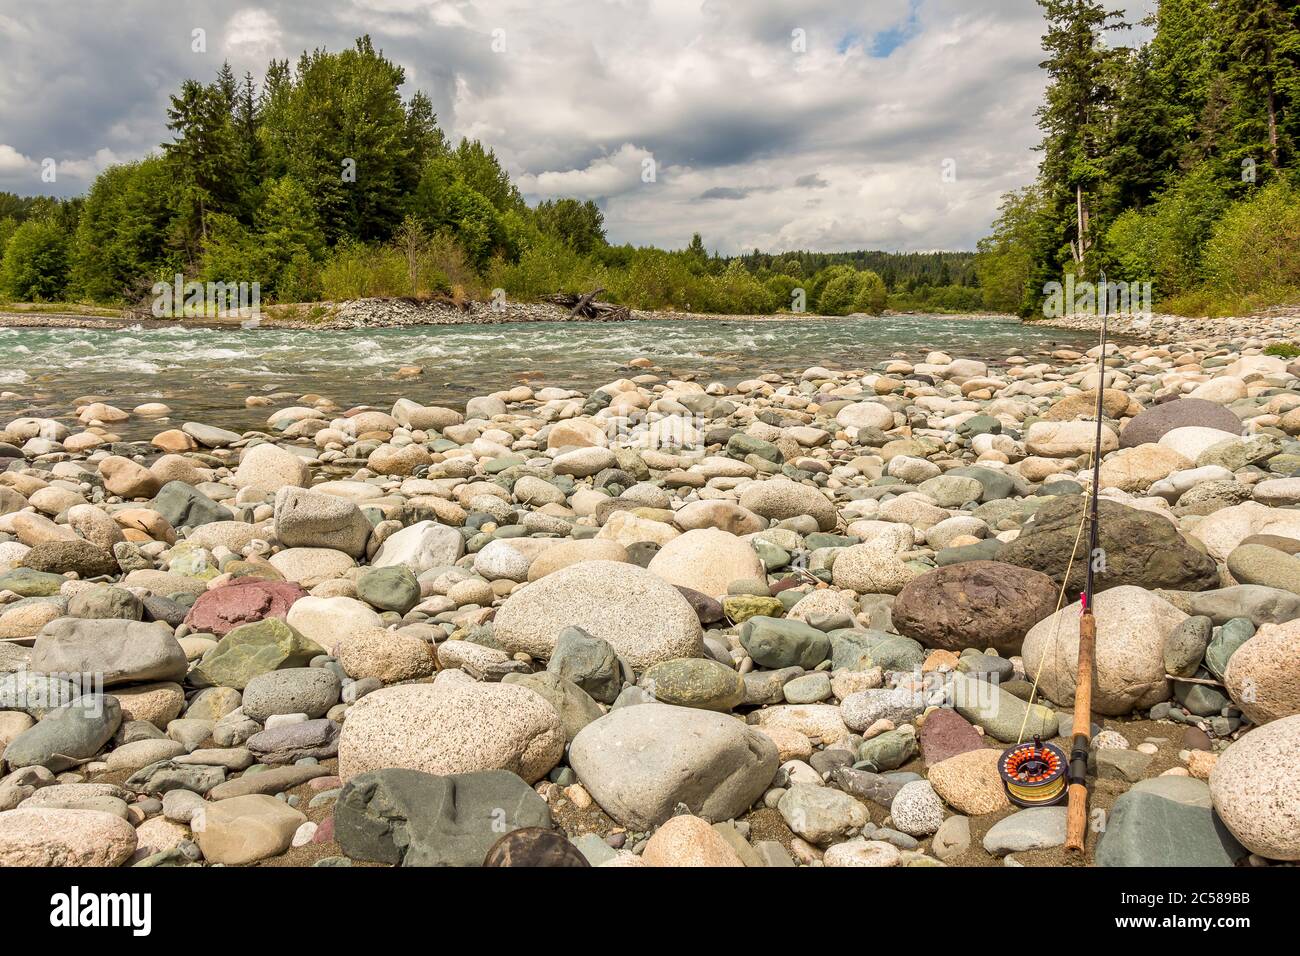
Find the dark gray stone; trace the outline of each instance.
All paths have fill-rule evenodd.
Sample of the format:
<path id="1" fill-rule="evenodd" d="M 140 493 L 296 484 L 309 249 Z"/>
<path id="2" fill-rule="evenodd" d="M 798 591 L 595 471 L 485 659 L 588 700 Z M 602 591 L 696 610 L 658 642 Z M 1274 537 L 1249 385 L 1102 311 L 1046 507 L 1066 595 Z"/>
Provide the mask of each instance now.
<path id="1" fill-rule="evenodd" d="M 505 833 L 527 827 L 552 827 L 548 804 L 519 776 L 500 770 L 437 776 L 413 770 L 393 768 L 374 771 L 354 777 L 343 788 L 334 809 L 335 838 L 350 859 L 408 866 L 481 866 L 490 849 Z"/>

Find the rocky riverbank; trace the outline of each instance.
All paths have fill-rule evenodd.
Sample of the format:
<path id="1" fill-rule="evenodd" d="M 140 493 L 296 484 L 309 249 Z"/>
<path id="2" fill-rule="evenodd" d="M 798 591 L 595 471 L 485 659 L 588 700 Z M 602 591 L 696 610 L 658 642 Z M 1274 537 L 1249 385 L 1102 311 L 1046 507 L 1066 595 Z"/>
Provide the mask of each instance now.
<path id="1" fill-rule="evenodd" d="M 933 353 L 922 362 L 755 378 L 734 386 L 690 380 L 636 358 L 622 377 L 588 393 L 535 384 L 480 394 L 462 410 L 401 400 L 389 408 L 339 407 L 322 394 L 268 406 L 265 428 L 240 434 L 206 422 L 166 422 L 166 407 L 117 408 L 88 398 L 66 418 L 18 418 L 0 436 L 0 865 L 421 865 L 792 866 L 1050 865 L 1064 863 L 1064 808 L 1013 809 L 997 777 L 998 754 L 1017 739 L 1069 734 L 1082 564 L 1073 551 L 1083 516 L 1098 378 L 1094 355 L 1063 349 L 999 357 L 997 366 Z M 1262 338 L 1205 340 L 1188 331 L 1164 344 L 1113 346 L 1106 386 L 1098 644 L 1089 861 L 1104 865 L 1273 866 L 1300 858 L 1300 362 L 1261 354 Z M 152 441 L 122 442 L 116 432 L 131 420 L 163 421 Z"/>
<path id="2" fill-rule="evenodd" d="M 1267 309 L 1242 317 L 1189 317 L 1156 313 L 1151 315 L 1123 314 L 1108 316 L 1110 334 L 1154 342 L 1203 340 L 1206 345 L 1233 340 L 1255 339 L 1261 344 L 1282 343 L 1300 345 L 1300 309 L 1292 306 Z M 1079 314 L 1053 319 L 1035 319 L 1034 324 L 1073 330 L 1100 331 L 1100 319 L 1094 316 Z"/>

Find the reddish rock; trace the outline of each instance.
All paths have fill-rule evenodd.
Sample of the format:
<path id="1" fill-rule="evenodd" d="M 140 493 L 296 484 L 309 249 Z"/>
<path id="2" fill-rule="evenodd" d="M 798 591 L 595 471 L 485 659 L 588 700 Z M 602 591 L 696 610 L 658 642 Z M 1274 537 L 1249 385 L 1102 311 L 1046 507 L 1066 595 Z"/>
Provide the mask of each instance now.
<path id="1" fill-rule="evenodd" d="M 916 577 L 901 590 L 892 608 L 892 618 L 898 632 L 928 647 L 959 652 L 968 648 L 983 649 L 994 646 L 1003 655 L 1018 654 L 1027 631 L 1056 610 L 1057 590 L 1052 578 L 1038 571 L 996 561 L 978 560 L 941 567 Z"/>
<path id="2" fill-rule="evenodd" d="M 334 842 L 335 838 L 335 827 L 333 814 L 321 820 L 312 838 L 311 842 L 321 844 Z"/>
<path id="3" fill-rule="evenodd" d="M 942 709 L 931 712 L 925 719 L 919 734 L 919 743 L 924 764 L 928 767 L 954 756 L 970 751 L 984 748 L 983 738 L 970 723 L 954 710 Z"/>
<path id="4" fill-rule="evenodd" d="M 222 637 L 235 627 L 269 618 L 285 618 L 291 605 L 308 593 L 296 583 L 250 579 L 202 593 L 184 620 L 193 631 L 210 632 Z"/>

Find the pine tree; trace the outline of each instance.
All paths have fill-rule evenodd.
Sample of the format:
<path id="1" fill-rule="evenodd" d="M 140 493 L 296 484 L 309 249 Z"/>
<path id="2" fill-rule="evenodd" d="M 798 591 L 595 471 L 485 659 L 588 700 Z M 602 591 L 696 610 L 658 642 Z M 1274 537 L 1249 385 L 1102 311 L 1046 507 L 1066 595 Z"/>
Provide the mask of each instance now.
<path id="1" fill-rule="evenodd" d="M 1081 268 L 1095 240 L 1090 225 L 1094 192 L 1103 176 L 1102 153 L 1107 139 L 1108 109 L 1115 102 L 1116 61 L 1123 55 L 1105 45 L 1105 32 L 1126 27 L 1119 12 L 1109 11 L 1097 0 L 1038 0 L 1049 26 L 1042 43 L 1049 57 L 1040 65 L 1048 72 L 1050 80 L 1044 105 L 1038 110 L 1039 124 L 1044 133 L 1042 173 L 1054 206 L 1063 210 L 1071 201 L 1075 208 L 1074 227 L 1063 230 L 1073 261 Z"/>
<path id="2" fill-rule="evenodd" d="M 1294 93 L 1300 80 L 1300 35 L 1296 0 L 1218 0 L 1220 35 L 1223 39 L 1224 72 L 1235 88 L 1233 109 L 1236 149 L 1233 159 L 1265 158 L 1274 171 L 1282 169 L 1284 154 L 1290 156 L 1293 144 L 1284 140 L 1281 130 L 1286 123 L 1283 113 L 1291 107 L 1288 95 Z"/>
<path id="3" fill-rule="evenodd" d="M 176 134 L 173 142 L 164 144 L 165 153 L 172 160 L 188 190 L 189 199 L 196 211 L 199 237 L 206 237 L 208 213 L 234 211 L 238 204 L 238 165 L 231 116 L 224 94 L 217 85 L 206 86 L 193 80 L 183 82 L 180 95 L 171 97 L 168 128 Z"/>

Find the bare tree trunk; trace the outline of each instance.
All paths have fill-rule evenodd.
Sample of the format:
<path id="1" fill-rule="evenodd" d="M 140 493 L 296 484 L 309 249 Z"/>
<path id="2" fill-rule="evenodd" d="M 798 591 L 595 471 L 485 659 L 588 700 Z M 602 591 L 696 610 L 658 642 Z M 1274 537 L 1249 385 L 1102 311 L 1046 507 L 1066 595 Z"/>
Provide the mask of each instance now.
<path id="1" fill-rule="evenodd" d="M 1271 163 L 1275 170 L 1280 168 L 1280 163 L 1275 93 L 1270 85 L 1267 96 L 1268 126 L 1269 131 L 1270 153 Z"/>
<path id="2" fill-rule="evenodd" d="M 1076 263 L 1082 264 L 1088 247 L 1086 236 L 1088 225 L 1088 215 L 1084 204 L 1082 186 L 1078 185 L 1076 190 L 1077 223 L 1078 241 L 1071 244 L 1072 250 Z"/>

